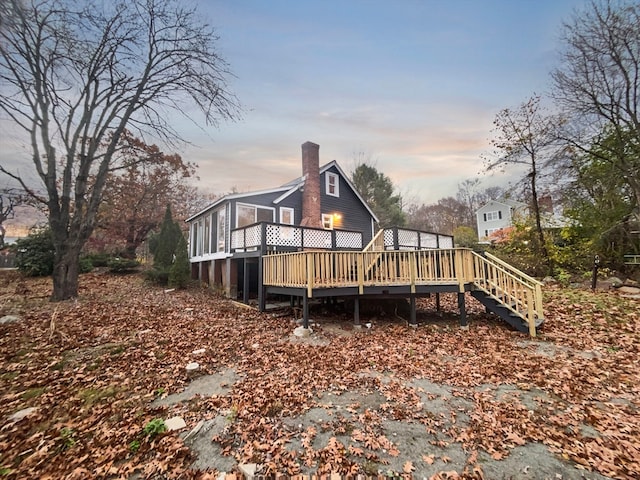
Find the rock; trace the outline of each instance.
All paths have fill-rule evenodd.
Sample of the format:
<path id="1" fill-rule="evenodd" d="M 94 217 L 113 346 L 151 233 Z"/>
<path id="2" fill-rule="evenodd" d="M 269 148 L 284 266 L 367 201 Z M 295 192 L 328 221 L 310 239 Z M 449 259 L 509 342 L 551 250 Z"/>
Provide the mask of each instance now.
<path id="1" fill-rule="evenodd" d="M 206 351 L 205 347 L 200 349 L 194 350 L 192 353 L 192 355 L 201 355 L 205 353 Z"/>
<path id="2" fill-rule="evenodd" d="M 623 285 L 623 281 L 616 277 L 610 277 L 610 278 L 605 281 L 605 282 L 610 284 L 612 288 L 617 288 Z"/>
<path id="3" fill-rule="evenodd" d="M 543 281 L 544 284 L 552 284 L 557 283 L 557 280 L 554 278 L 550 276 L 546 276 L 548 277 L 544 277 L 542 281 Z"/>
<path id="4" fill-rule="evenodd" d="M 12 414 L 8 419 L 10 424 L 11 423 L 15 423 L 23 419 L 37 411 L 39 409 L 36 407 L 28 407 Z"/>
<path id="5" fill-rule="evenodd" d="M 624 281 L 624 286 L 639 286 L 639 282 L 636 281 L 632 279 L 629 278 Z"/>
<path id="6" fill-rule="evenodd" d="M 257 469 L 257 465 L 253 463 L 250 464 L 240 464 L 239 463 L 238 468 L 240 471 L 244 476 L 246 480 L 253 480 L 255 476 Z"/>
<path id="7" fill-rule="evenodd" d="M 182 417 L 177 416 L 167 419 L 165 422 L 168 431 L 172 431 L 179 430 L 186 427 L 186 423 Z"/>
<path id="8" fill-rule="evenodd" d="M 618 288 L 618 292 L 632 295 L 639 294 L 640 294 L 640 287 L 623 285 Z"/>
<path id="9" fill-rule="evenodd" d="M 186 368 L 187 372 L 190 373 L 197 371 L 200 367 L 199 363 L 195 362 L 192 362 L 188 364 L 187 363 Z"/>
<path id="10" fill-rule="evenodd" d="M 305 328 L 302 326 L 295 328 L 293 334 L 298 337 L 309 337 L 313 332 L 311 328 Z"/>
<path id="11" fill-rule="evenodd" d="M 7 324 L 16 322 L 20 320 L 20 317 L 13 315 L 6 315 L 0 318 L 0 324 Z"/>

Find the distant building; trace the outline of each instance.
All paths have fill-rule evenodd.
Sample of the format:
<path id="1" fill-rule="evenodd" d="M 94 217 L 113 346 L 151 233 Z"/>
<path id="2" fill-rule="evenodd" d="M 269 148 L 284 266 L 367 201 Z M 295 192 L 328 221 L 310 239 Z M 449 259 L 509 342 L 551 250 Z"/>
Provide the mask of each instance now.
<path id="1" fill-rule="evenodd" d="M 502 199 L 498 200 L 491 200 L 476 211 L 476 216 L 478 237 L 481 242 L 488 241 L 490 236 L 494 233 L 502 229 L 513 226 L 514 218 L 526 214 L 527 207 L 524 203 L 508 199 Z"/>

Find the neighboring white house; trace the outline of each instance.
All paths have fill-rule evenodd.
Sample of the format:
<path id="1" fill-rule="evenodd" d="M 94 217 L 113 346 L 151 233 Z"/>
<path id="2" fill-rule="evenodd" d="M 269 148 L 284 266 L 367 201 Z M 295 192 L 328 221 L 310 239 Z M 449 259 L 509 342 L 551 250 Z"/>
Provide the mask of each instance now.
<path id="1" fill-rule="evenodd" d="M 476 211 L 476 215 L 478 235 L 479 241 L 487 241 L 489 236 L 493 233 L 499 230 L 513 225 L 514 216 L 523 215 L 526 211 L 527 206 L 523 203 L 508 199 L 502 199 L 498 200 L 492 200 L 487 203 Z"/>

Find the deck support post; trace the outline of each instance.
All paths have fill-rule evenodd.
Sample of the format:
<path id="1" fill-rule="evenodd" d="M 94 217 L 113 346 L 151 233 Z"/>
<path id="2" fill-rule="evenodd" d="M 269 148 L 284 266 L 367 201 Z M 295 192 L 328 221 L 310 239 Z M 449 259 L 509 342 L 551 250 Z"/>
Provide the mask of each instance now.
<path id="1" fill-rule="evenodd" d="M 248 262 L 247 258 L 243 258 L 243 303 L 248 304 L 249 302 L 249 294 L 250 286 L 249 269 Z"/>
<path id="2" fill-rule="evenodd" d="M 266 298 L 264 285 L 263 280 L 263 260 L 262 256 L 258 256 L 258 299 L 259 311 L 264 312 L 266 309 Z"/>
<path id="3" fill-rule="evenodd" d="M 458 305 L 460 313 L 460 326 L 464 328 L 468 328 L 468 325 L 466 316 L 465 293 L 463 292 L 458 292 Z"/>
<path id="4" fill-rule="evenodd" d="M 303 298 L 303 327 L 306 331 L 309 327 L 309 305 L 308 296 L 306 292 L 305 291 Z"/>
<path id="5" fill-rule="evenodd" d="M 360 310 L 359 297 L 355 297 L 354 302 L 354 325 L 356 328 L 360 328 Z"/>
<path id="6" fill-rule="evenodd" d="M 417 326 L 416 309 L 416 299 L 415 295 L 411 295 L 410 298 L 410 316 L 409 325 L 415 327 Z"/>
<path id="7" fill-rule="evenodd" d="M 441 310 L 440 293 L 438 292 L 436 292 L 435 297 L 436 308 L 436 312 L 438 312 L 438 314 Z"/>

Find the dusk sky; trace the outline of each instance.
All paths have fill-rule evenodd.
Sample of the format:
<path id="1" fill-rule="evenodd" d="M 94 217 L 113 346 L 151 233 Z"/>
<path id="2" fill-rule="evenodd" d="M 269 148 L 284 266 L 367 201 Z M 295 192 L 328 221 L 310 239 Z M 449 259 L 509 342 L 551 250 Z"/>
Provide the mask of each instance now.
<path id="1" fill-rule="evenodd" d="M 276 0 L 200 0 L 199 7 L 220 36 L 218 50 L 234 74 L 229 85 L 243 106 L 243 120 L 203 131 L 176 116 L 176 124 L 185 138 L 195 144 L 179 152 L 186 160 L 199 164 L 200 188 L 221 195 L 234 187 L 239 191 L 257 190 L 281 185 L 301 174 L 301 144 L 308 140 L 320 145 L 320 164 L 336 160 L 348 173 L 355 165 L 355 158 L 360 154 L 393 180 L 399 191 L 410 200 L 429 203 L 456 193 L 458 182 L 477 177 L 482 168 L 481 154 L 488 151 L 493 118 L 501 108 L 517 106 L 535 93 L 545 93 L 549 87 L 549 72 L 556 63 L 560 28 L 575 8 L 585 8 L 587 0 L 400 0 L 392 1 L 340 0 L 308 1 Z M 16 159 L 16 154 L 28 159 L 27 150 L 9 137 L 1 143 L 0 162 Z M 484 185 L 494 185 L 505 179 L 482 177 Z"/>

